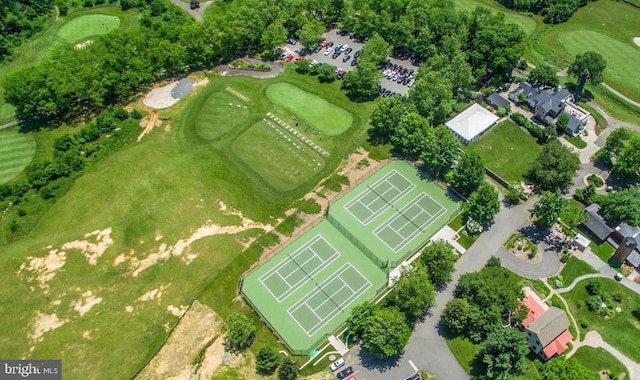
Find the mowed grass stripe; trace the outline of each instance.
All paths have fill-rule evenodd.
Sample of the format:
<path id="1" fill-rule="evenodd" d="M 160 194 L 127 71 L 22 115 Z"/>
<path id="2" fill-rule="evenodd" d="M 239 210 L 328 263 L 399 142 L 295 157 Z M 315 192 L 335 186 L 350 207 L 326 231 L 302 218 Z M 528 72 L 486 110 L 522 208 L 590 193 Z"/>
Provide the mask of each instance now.
<path id="1" fill-rule="evenodd" d="M 607 62 L 607 66 L 604 72 L 605 82 L 614 87 L 621 92 L 636 101 L 640 101 L 640 64 L 640 47 L 634 47 L 618 40 L 597 32 L 584 30 L 578 30 L 562 33 L 559 37 L 559 43 L 572 55 L 580 54 L 588 50 L 593 50 L 603 55 Z"/>
<path id="2" fill-rule="evenodd" d="M 522 28 L 526 35 L 531 35 L 537 26 L 536 21 L 530 17 L 515 12 L 509 11 L 496 7 L 493 2 L 487 3 L 474 0 L 454 0 L 456 8 L 470 13 L 474 11 L 477 6 L 482 6 L 489 9 L 493 12 L 502 12 L 505 16 L 505 21 L 509 23 L 515 24 Z"/>
<path id="3" fill-rule="evenodd" d="M 269 86 L 266 90 L 266 95 L 270 100 L 292 112 L 297 118 L 325 134 L 333 136 L 341 134 L 351 127 L 353 120 L 352 115 L 344 109 L 333 104 L 324 99 L 303 90 L 293 85 L 285 83 L 279 83 Z"/>
<path id="4" fill-rule="evenodd" d="M 31 161 L 34 156 L 36 149 L 36 143 L 33 135 L 20 133 L 16 127 L 0 131 L 0 184 L 3 184 L 18 176 Z"/>

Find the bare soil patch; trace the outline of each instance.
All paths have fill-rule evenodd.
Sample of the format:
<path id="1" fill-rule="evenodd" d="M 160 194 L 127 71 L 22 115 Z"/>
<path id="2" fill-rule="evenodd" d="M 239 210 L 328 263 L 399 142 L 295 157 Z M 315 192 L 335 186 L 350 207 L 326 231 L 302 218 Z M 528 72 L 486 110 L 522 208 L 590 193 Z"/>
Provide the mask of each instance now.
<path id="1" fill-rule="evenodd" d="M 90 39 L 83 42 L 79 43 L 78 42 L 75 46 L 76 49 L 82 49 L 88 46 L 93 43 L 93 40 Z"/>
<path id="2" fill-rule="evenodd" d="M 141 380 L 162 379 L 186 380 L 193 379 L 210 379 L 212 374 L 222 362 L 225 350 L 210 350 L 217 341 L 222 341 L 220 331 L 222 320 L 211 309 L 197 301 L 194 302 L 175 327 L 162 347 L 136 378 Z"/>
<path id="3" fill-rule="evenodd" d="M 39 342 L 43 340 L 43 335 L 47 332 L 54 330 L 60 327 L 65 324 L 69 320 L 60 320 L 55 313 L 53 314 L 45 314 L 39 311 L 36 311 L 36 315 L 32 321 L 32 331 L 29 335 L 29 340 L 33 343 Z"/>
<path id="4" fill-rule="evenodd" d="M 236 90 L 230 87 L 226 87 L 225 90 L 233 95 L 246 102 L 249 102 L 250 100 L 250 99 Z"/>
<path id="5" fill-rule="evenodd" d="M 94 295 L 92 291 L 89 290 L 82 294 L 81 299 L 72 303 L 74 310 L 78 312 L 81 317 L 92 309 L 96 305 L 100 304 L 104 298 Z"/>

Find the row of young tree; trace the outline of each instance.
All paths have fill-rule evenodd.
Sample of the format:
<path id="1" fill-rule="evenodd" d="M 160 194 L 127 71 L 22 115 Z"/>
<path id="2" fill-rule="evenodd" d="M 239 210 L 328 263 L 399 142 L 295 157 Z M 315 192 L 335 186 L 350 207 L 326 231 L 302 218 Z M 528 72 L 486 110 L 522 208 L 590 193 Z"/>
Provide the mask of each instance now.
<path id="1" fill-rule="evenodd" d="M 472 87 L 490 80 L 497 82 L 509 77 L 523 50 L 524 33 L 516 25 L 505 23 L 503 13 L 494 13 L 479 7 L 470 14 L 456 10 L 451 1 L 410 1 L 406 4 L 389 1 L 359 0 L 345 3 L 328 0 L 309 1 L 239 0 L 232 2 L 217 2 L 209 6 L 205 22 L 196 23 L 168 0 L 141 0 L 132 3 L 143 8 L 141 27 L 134 31 L 116 31 L 95 39 L 93 43 L 83 49 L 66 46 L 59 48 L 39 65 L 7 75 L 3 83 L 6 101 L 16 107 L 18 117 L 51 120 L 68 120 L 91 114 L 108 105 L 127 101 L 158 80 L 209 67 L 245 54 L 270 56 L 291 36 L 298 36 L 304 44 L 314 44 L 329 25 L 335 22 L 356 33 L 372 37 L 378 32 L 383 49 L 371 47 L 354 74 L 350 75 L 344 87 L 357 94 L 364 90 L 365 97 L 376 89 L 380 53 L 388 51 L 388 46 L 397 51 L 410 51 L 416 54 L 416 59 L 426 62 L 413 89 L 417 110 L 433 124 L 439 123 L 449 115 L 456 100 L 467 98 Z M 121 2 L 122 6 L 131 6 L 130 2 Z"/>
<path id="2" fill-rule="evenodd" d="M 457 255 L 449 244 L 441 240 L 432 243 L 424 248 L 419 261 L 415 262 L 413 268 L 406 268 L 390 293 L 379 303 L 365 303 L 357 306 L 352 310 L 351 315 L 347 321 L 347 333 L 351 341 L 360 341 L 363 347 L 374 356 L 381 359 L 397 357 L 402 354 L 416 322 L 425 316 L 429 309 L 435 305 L 436 290 L 445 286 L 451 279 Z"/>
<path id="3" fill-rule="evenodd" d="M 544 17 L 544 22 L 550 24 L 558 24 L 566 21 L 576 12 L 578 8 L 584 6 L 589 2 L 594 0 L 497 0 L 497 2 L 506 7 L 506 8 L 538 14 Z"/>

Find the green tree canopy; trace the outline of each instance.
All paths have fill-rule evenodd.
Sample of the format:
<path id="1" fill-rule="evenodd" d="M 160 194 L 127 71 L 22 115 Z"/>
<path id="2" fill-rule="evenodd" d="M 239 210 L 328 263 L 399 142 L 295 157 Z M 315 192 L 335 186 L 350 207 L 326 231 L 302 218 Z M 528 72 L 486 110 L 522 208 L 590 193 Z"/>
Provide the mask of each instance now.
<path id="1" fill-rule="evenodd" d="M 299 368 L 296 362 L 292 358 L 286 357 L 282 362 L 279 368 L 278 373 L 278 380 L 294 380 L 298 378 L 299 372 Z"/>
<path id="2" fill-rule="evenodd" d="M 276 347 L 270 345 L 266 345 L 259 348 L 256 353 L 256 368 L 258 372 L 265 373 L 270 373 L 274 371 L 278 366 L 282 360 L 282 355 L 278 351 Z"/>
<path id="3" fill-rule="evenodd" d="M 469 318 L 468 318 L 471 312 L 471 306 L 465 298 L 454 298 L 449 301 L 442 312 L 440 321 L 447 331 L 457 336 L 465 332 L 468 326 Z"/>
<path id="4" fill-rule="evenodd" d="M 530 212 L 532 216 L 536 218 L 535 223 L 537 227 L 544 229 L 550 228 L 562 214 L 568 203 L 568 200 L 559 193 L 544 191 L 541 195 L 540 199 L 536 202 Z"/>
<path id="5" fill-rule="evenodd" d="M 528 342 L 526 334 L 518 329 L 509 327 L 494 330 L 487 338 L 477 356 L 486 367 L 486 372 L 479 378 L 489 380 L 509 380 L 522 373 L 524 366 L 524 358 L 528 354 L 529 350 Z"/>
<path id="6" fill-rule="evenodd" d="M 449 129 L 444 126 L 438 126 L 429 134 L 423 151 L 420 157 L 424 164 L 424 168 L 430 173 L 439 178 L 444 178 L 451 169 L 454 162 L 458 159 L 460 143 L 455 137 Z"/>
<path id="7" fill-rule="evenodd" d="M 370 118 L 369 140 L 373 143 L 378 144 L 385 144 L 390 142 L 392 137 L 401 118 L 405 115 L 416 111 L 414 105 L 405 97 L 390 97 L 383 98 L 377 102 Z"/>
<path id="8" fill-rule="evenodd" d="M 497 190 L 492 185 L 487 182 L 482 182 L 478 189 L 471 194 L 465 206 L 463 213 L 463 218 L 465 222 L 471 220 L 483 227 L 488 226 L 500 209 L 500 203 Z"/>
<path id="9" fill-rule="evenodd" d="M 437 125 L 443 123 L 448 117 L 452 111 L 454 103 L 453 98 L 452 84 L 448 78 L 435 71 L 427 71 L 424 75 L 421 69 L 414 85 L 409 92 L 409 98 L 414 104 L 419 114 L 428 119 L 431 125 Z"/>
<path id="10" fill-rule="evenodd" d="M 366 61 L 360 61 L 356 69 L 349 72 L 345 75 L 342 85 L 342 89 L 346 92 L 347 96 L 353 101 L 357 101 L 359 102 L 372 100 L 376 97 L 378 82 L 382 75 L 378 68 L 373 63 Z"/>
<path id="11" fill-rule="evenodd" d="M 253 342 L 257 329 L 256 327 L 246 315 L 241 313 L 233 313 L 227 317 L 222 327 L 222 331 L 226 333 L 224 343 L 226 350 L 232 353 L 243 353 Z"/>
<path id="12" fill-rule="evenodd" d="M 596 374 L 586 367 L 579 361 L 575 359 L 556 358 L 544 364 L 538 364 L 538 369 L 544 380 L 573 380 L 577 379 L 586 380 L 599 380 L 600 378 Z"/>
<path id="13" fill-rule="evenodd" d="M 556 88 L 559 84 L 559 79 L 554 69 L 548 65 L 544 64 L 539 66 L 538 66 L 531 71 L 527 79 L 529 83 L 533 84 L 535 86 L 540 87 Z"/>
<path id="14" fill-rule="evenodd" d="M 399 153 L 411 157 L 418 157 L 424 150 L 433 132 L 429 126 L 428 121 L 416 112 L 410 112 L 401 117 L 391 137 L 391 142 L 394 146 L 394 150 Z"/>
<path id="15" fill-rule="evenodd" d="M 585 70 L 589 72 L 589 81 L 594 84 L 598 84 L 604 81 L 603 74 L 606 67 L 607 63 L 602 55 L 594 51 L 588 51 L 583 54 L 576 55 L 574 62 L 569 67 L 569 73 L 577 78 L 581 76 Z"/>
<path id="16" fill-rule="evenodd" d="M 611 224 L 616 224 L 620 222 L 625 222 L 633 226 L 640 226 L 640 188 L 636 187 L 631 187 L 610 194 L 600 200 L 601 208 L 599 212 L 600 215 Z"/>
<path id="17" fill-rule="evenodd" d="M 640 179 L 640 137 L 635 137 L 630 140 L 627 145 L 622 148 L 617 156 L 615 163 L 613 166 L 613 173 L 617 176 L 632 183 L 638 182 Z"/>
<path id="18" fill-rule="evenodd" d="M 420 259 L 426 269 L 432 283 L 437 287 L 441 287 L 450 281 L 453 273 L 455 269 L 454 265 L 458 257 L 454 250 L 454 248 L 444 240 L 436 240 L 425 247 L 422 252 Z"/>
<path id="19" fill-rule="evenodd" d="M 411 329 L 407 326 L 404 315 L 398 310 L 394 308 L 376 308 L 367 320 L 364 330 L 362 338 L 364 342 L 363 347 L 369 351 L 374 356 L 381 359 L 395 357 L 402 354 L 411 334 Z"/>
<path id="20" fill-rule="evenodd" d="M 459 162 L 449 174 L 447 178 L 450 184 L 461 194 L 465 197 L 467 197 L 472 193 L 477 190 L 480 185 L 484 182 L 484 174 L 485 172 L 483 159 L 478 152 L 474 150 L 468 150 L 465 154 L 461 155 Z"/>
<path id="21" fill-rule="evenodd" d="M 397 280 L 394 288 L 385 300 L 388 305 L 396 307 L 401 312 L 405 315 L 407 323 L 412 324 L 428 310 L 434 306 L 436 294 L 433 284 L 429 281 L 429 277 L 426 268 L 420 264 L 416 268 L 407 271 L 402 274 L 401 278 Z"/>
<path id="22" fill-rule="evenodd" d="M 533 164 L 527 175 L 529 179 L 541 189 L 549 191 L 564 190 L 572 183 L 572 180 L 580 166 L 580 161 L 577 154 L 572 149 L 565 146 L 556 140 L 552 140 L 544 146 L 543 150 Z"/>
<path id="23" fill-rule="evenodd" d="M 360 57 L 359 55 L 358 62 L 359 62 L 358 66 L 364 62 L 372 64 L 376 70 L 387 58 L 390 55 L 391 51 L 390 45 L 377 33 L 374 33 L 364 46 L 362 47 Z"/>
<path id="24" fill-rule="evenodd" d="M 355 337 L 362 338 L 364 332 L 366 328 L 368 322 L 368 318 L 373 314 L 375 310 L 380 307 L 375 304 L 366 302 L 356 306 L 352 309 L 350 317 L 346 320 L 348 334 L 355 338 Z"/>

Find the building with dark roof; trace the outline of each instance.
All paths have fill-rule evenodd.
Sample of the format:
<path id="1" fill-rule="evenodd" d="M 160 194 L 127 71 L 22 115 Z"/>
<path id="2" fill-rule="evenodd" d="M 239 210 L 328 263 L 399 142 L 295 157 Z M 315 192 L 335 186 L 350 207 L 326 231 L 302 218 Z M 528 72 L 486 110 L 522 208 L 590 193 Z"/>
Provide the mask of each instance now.
<path id="1" fill-rule="evenodd" d="M 509 101 L 497 93 L 493 92 L 485 99 L 488 104 L 489 104 L 497 110 L 499 108 L 506 108 L 510 105 Z"/>
<path id="2" fill-rule="evenodd" d="M 600 209 L 600 204 L 594 203 L 585 208 L 585 211 L 587 216 L 587 220 L 582 223 L 591 233 L 595 237 L 601 242 L 605 241 L 614 231 L 598 213 Z"/>

